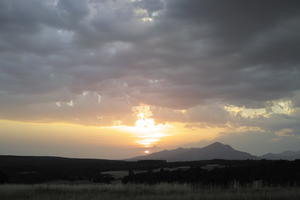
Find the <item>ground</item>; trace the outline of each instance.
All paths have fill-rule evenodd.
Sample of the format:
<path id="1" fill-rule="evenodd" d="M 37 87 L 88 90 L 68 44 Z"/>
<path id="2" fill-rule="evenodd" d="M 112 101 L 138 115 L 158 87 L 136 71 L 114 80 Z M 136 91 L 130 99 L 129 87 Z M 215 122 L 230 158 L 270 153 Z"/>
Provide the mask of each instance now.
<path id="1" fill-rule="evenodd" d="M 125 185 L 121 184 L 109 185 L 70 185 L 48 184 L 43 184 L 41 185 L 0 185 L 0 199 L 3 200 L 69 200 L 94 200 L 98 199 L 105 200 L 112 200 L 116 199 L 121 200 L 132 200 L 136 199 L 149 200 L 155 199 L 156 200 L 183 200 L 192 199 L 213 200 L 217 199 L 224 200 L 233 200 L 237 199 L 250 200 L 270 199 L 283 200 L 296 200 L 300 199 L 300 187 L 287 187 L 283 188 L 273 187 L 252 187 L 242 188 L 238 187 L 226 189 L 225 188 L 202 186 L 194 186 L 182 184 L 168 184 L 146 185 Z"/>

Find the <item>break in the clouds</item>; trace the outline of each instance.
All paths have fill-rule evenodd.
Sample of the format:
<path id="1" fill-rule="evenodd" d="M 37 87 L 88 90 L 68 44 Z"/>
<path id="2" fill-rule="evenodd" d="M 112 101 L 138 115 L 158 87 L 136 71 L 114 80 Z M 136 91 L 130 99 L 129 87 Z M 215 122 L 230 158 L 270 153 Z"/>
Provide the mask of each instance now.
<path id="1" fill-rule="evenodd" d="M 117 121 L 126 124 L 132 123 L 132 107 L 141 103 L 151 105 L 155 117 L 161 121 L 182 122 L 194 126 L 241 126 L 257 127 L 276 133 L 299 134 L 300 84 L 300 2 L 296 0 L 254 0 L 250 1 L 232 0 L 227 1 L 209 0 L 74 0 L 1 0 L 0 5 L 0 115 L 2 119 L 29 121 L 62 121 L 74 123 L 98 125 L 109 125 Z"/>

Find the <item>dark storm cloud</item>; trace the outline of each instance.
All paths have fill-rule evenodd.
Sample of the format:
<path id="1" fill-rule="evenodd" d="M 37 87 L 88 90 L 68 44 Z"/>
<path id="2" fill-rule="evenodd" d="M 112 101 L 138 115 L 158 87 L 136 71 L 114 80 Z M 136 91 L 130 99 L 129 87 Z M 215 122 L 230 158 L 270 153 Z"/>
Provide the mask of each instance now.
<path id="1" fill-rule="evenodd" d="M 291 95 L 290 92 L 298 89 L 299 85 L 298 77 L 299 73 L 299 56 L 296 55 L 298 51 L 300 39 L 299 36 L 299 17 L 298 10 L 300 6 L 298 1 L 289 1 L 285 3 L 281 1 L 209 1 L 168 1 L 165 12 L 161 20 L 163 22 L 173 22 L 174 26 L 180 29 L 180 25 L 188 30 L 183 33 L 181 38 L 184 39 L 182 47 L 188 46 L 190 49 L 186 49 L 181 53 L 190 55 L 185 56 L 190 61 L 186 65 L 192 64 L 183 73 L 179 75 L 181 83 L 194 84 L 209 90 L 208 94 L 204 92 L 205 96 L 211 97 L 210 92 L 213 92 L 212 97 L 228 98 L 233 97 L 233 102 L 237 98 L 240 100 L 256 100 L 260 101 L 274 99 L 287 95 Z M 202 45 L 204 50 L 200 51 Z M 176 81 L 179 77 L 175 77 Z"/>
<path id="2" fill-rule="evenodd" d="M 293 98 L 294 105 L 299 105 L 298 99 L 293 97 L 300 88 L 300 58 L 298 54 L 300 43 L 300 5 L 299 1 L 261 0 L 248 1 L 232 0 L 228 1 L 206 0 L 153 0 L 133 1 L 51 0 L 44 1 L 32 0 L 25 1 L 5 0 L 0 2 L 0 89 L 1 117 L 5 119 L 38 119 L 74 121 L 74 117 L 82 123 L 88 123 L 108 115 L 107 121 L 118 120 L 130 112 L 130 107 L 141 102 L 170 109 L 190 109 L 189 116 L 178 120 L 197 121 L 206 121 L 217 124 L 226 123 L 228 117 L 220 107 L 227 104 L 252 107 L 261 107 L 268 101 L 284 98 Z M 85 91 L 102 95 L 103 103 L 90 105 L 98 109 L 92 109 L 87 102 L 96 97 L 81 95 Z M 64 105 L 73 100 L 75 105 L 68 111 L 61 107 L 57 107 L 55 103 L 60 102 Z M 207 118 L 200 113 L 210 111 L 222 114 Z M 171 115 L 163 115 L 166 121 L 172 120 Z M 107 109 L 108 105 L 109 101 L 111 106 L 119 109 Z M 220 102 L 218 107 L 214 102 Z M 27 115 L 19 113 L 32 113 Z"/>
<path id="3" fill-rule="evenodd" d="M 177 0 L 173 1 L 168 1 L 167 7 L 165 15 L 172 19 L 200 25 L 207 25 L 215 30 L 215 35 L 222 35 L 222 37 L 230 40 L 225 42 L 232 42 L 236 43 L 248 38 L 248 39 L 261 32 L 273 28 L 280 23 L 298 16 L 299 14 L 298 10 L 300 5 L 297 0 L 290 0 L 285 3 L 279 0 L 265 0 L 261 1 L 257 0 L 251 1 L 246 1 L 232 0 L 228 1 L 208 0 L 194 0 L 184 1 Z"/>

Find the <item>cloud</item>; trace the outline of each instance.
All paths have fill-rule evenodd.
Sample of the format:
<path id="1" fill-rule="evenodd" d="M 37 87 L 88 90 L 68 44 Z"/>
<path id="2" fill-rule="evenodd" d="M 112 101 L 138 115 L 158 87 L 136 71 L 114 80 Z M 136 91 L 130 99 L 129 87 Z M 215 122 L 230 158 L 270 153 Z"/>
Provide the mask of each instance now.
<path id="1" fill-rule="evenodd" d="M 153 113 L 160 121 L 171 121 L 210 126 L 223 126 L 229 123 L 238 126 L 257 126 L 267 130 L 279 131 L 288 127 L 296 131 L 300 128 L 296 123 L 299 118 L 300 60 L 298 55 L 300 43 L 300 26 L 299 1 L 293 0 L 286 1 L 274 0 L 241 2 L 237 0 L 224 1 L 210 0 L 163 0 L 124 1 L 62 0 L 29 1 L 5 0 L 0 2 L 0 98 L 0 117 L 4 119 L 32 121 L 63 121 L 83 124 L 108 125 L 119 119 L 126 124 L 133 124 L 131 108 L 142 103 L 152 105 Z M 248 119 L 232 117 L 223 107 L 231 104 L 234 108 L 267 109 L 266 103 L 285 99 L 292 101 L 295 111 L 292 115 L 277 113 L 268 118 L 258 118 Z"/>
<path id="2" fill-rule="evenodd" d="M 280 137 L 292 136 L 293 130 L 288 128 L 284 128 L 286 129 L 282 129 L 280 130 L 275 132 L 276 135 Z"/>

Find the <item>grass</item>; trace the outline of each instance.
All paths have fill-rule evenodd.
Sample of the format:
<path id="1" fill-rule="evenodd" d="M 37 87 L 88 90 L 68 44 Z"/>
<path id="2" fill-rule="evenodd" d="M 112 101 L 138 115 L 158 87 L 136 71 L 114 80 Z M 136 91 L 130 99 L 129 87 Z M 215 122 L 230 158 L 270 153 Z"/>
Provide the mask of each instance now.
<path id="1" fill-rule="evenodd" d="M 251 188 L 245 188 L 227 189 L 216 187 L 193 187 L 189 185 L 181 184 L 161 184 L 149 186 L 150 185 L 124 185 L 120 184 L 112 185 L 64 185 L 43 184 L 39 185 L 0 185 L 0 199 L 3 200 L 115 200 L 153 200 L 151 199 L 160 200 L 213 200 L 217 199 L 224 200 L 258 200 L 262 199 L 267 200 L 300 200 L 300 188 L 294 187 L 279 188 L 273 187 Z"/>

